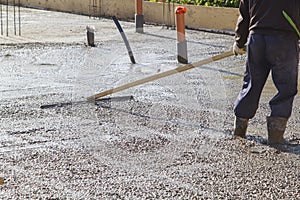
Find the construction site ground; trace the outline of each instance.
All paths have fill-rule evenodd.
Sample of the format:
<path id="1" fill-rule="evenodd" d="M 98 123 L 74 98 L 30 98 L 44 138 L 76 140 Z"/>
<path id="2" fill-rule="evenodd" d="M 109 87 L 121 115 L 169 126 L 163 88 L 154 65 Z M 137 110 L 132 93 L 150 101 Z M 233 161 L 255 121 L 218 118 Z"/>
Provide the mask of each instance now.
<path id="1" fill-rule="evenodd" d="M 276 94 L 276 90 L 270 78 L 263 92 L 257 114 L 250 122 L 246 139 L 239 139 L 232 136 L 234 116 L 233 111 L 234 102 L 242 86 L 245 56 L 234 56 L 174 75 L 113 94 L 111 98 L 93 103 L 85 101 L 87 97 L 111 88 L 175 68 L 182 65 L 177 62 L 176 30 L 166 26 L 145 24 L 143 33 L 136 33 L 134 21 L 120 21 L 131 46 L 137 64 L 131 64 L 124 42 L 113 21 L 108 18 L 95 19 L 85 16 L 41 10 L 21 8 L 21 36 L 14 34 L 13 21 L 10 16 L 9 36 L 6 36 L 6 27 L 0 39 L 0 117 L 0 177 L 4 178 L 5 183 L 0 186 L 0 199 L 300 199 L 300 98 L 296 95 L 292 117 L 289 121 L 285 136 L 289 144 L 276 148 L 267 145 L 267 135 L 266 118 L 270 112 L 268 102 Z M 189 62 L 195 62 L 221 53 L 230 49 L 235 38 L 231 35 L 227 35 L 195 30 L 186 30 L 186 34 Z M 86 47 L 86 25 L 95 25 L 96 48 Z M 58 104 L 51 108 L 49 104 Z"/>

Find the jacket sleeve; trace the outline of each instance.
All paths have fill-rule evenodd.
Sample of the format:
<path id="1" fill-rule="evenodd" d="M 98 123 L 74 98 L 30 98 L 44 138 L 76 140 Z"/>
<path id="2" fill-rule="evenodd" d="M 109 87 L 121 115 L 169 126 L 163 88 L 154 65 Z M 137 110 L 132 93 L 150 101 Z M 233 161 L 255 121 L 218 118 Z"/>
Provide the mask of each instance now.
<path id="1" fill-rule="evenodd" d="M 240 1 L 239 10 L 240 14 L 239 15 L 236 26 L 235 33 L 235 40 L 239 48 L 243 48 L 245 45 L 246 44 L 249 33 L 250 16 L 249 9 L 249 4 L 248 0 L 242 0 Z"/>

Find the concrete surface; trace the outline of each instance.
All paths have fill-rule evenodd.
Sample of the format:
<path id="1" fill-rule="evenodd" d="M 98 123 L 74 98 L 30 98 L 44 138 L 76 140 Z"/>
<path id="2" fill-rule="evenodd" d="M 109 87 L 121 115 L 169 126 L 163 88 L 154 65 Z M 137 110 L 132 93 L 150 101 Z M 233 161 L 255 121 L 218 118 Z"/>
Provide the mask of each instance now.
<path id="1" fill-rule="evenodd" d="M 85 16 L 28 9 L 24 9 L 22 14 L 23 18 L 22 36 L 0 37 L 0 58 L 1 68 L 0 95 L 0 177 L 5 178 L 5 184 L 0 187 L 0 199 L 300 199 L 300 153 L 299 96 L 295 100 L 295 106 L 285 137 L 291 143 L 279 149 L 266 145 L 266 116 L 269 112 L 268 101 L 276 92 L 270 79 L 264 90 L 257 115 L 251 120 L 247 139 L 236 139 L 232 137 L 233 117 L 233 103 L 241 87 L 245 57 L 241 56 L 227 58 L 192 70 L 120 92 L 113 95 L 114 99 L 93 104 L 84 102 L 87 96 L 151 75 L 180 66 L 176 60 L 176 31 L 157 26 L 146 26 L 144 34 L 135 33 L 135 24 L 128 22 L 121 22 L 138 64 L 132 65 L 121 37 L 111 19 L 91 19 Z M 198 61 L 227 50 L 232 46 L 233 36 L 187 30 L 188 56 L 190 62 Z M 95 25 L 96 31 L 96 48 L 85 47 L 85 25 Z M 41 109 L 41 105 L 53 104 L 58 103 L 55 107 Z M 133 100 L 118 98 L 132 96 Z M 64 102 L 74 102 L 67 104 L 58 104 Z"/>

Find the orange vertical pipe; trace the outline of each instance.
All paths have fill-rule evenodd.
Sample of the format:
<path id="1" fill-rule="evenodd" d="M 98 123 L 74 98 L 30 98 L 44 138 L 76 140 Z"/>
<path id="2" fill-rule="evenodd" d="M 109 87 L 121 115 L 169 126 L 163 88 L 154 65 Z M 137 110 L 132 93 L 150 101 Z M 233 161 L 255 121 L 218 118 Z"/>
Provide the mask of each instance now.
<path id="1" fill-rule="evenodd" d="M 136 28 L 136 32 L 141 33 L 145 32 L 143 30 L 144 19 L 143 10 L 143 0 L 136 0 L 136 9 L 135 20 Z"/>
<path id="2" fill-rule="evenodd" d="M 176 17 L 176 23 L 177 37 L 177 41 L 180 42 L 184 42 L 186 40 L 185 35 L 185 19 L 184 15 L 186 12 L 186 8 L 182 6 L 178 6 L 175 11 Z"/>
<path id="3" fill-rule="evenodd" d="M 136 0 L 136 14 L 139 15 L 143 15 L 143 0 Z"/>
<path id="4" fill-rule="evenodd" d="M 186 8 L 182 6 L 178 6 L 175 10 L 176 17 L 176 21 L 177 39 L 178 61 L 181 63 L 187 64 L 188 63 L 187 52 L 187 42 L 185 36 L 185 20 L 184 16 L 186 12 Z"/>

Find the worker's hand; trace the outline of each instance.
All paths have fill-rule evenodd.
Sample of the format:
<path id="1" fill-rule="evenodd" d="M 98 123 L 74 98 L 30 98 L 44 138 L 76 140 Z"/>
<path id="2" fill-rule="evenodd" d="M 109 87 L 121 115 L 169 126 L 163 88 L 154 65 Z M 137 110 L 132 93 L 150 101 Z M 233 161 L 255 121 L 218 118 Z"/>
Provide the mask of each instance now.
<path id="1" fill-rule="evenodd" d="M 233 53 L 236 55 L 242 55 L 246 53 L 246 46 L 242 48 L 240 48 L 238 47 L 236 42 L 234 42 L 233 47 Z"/>

